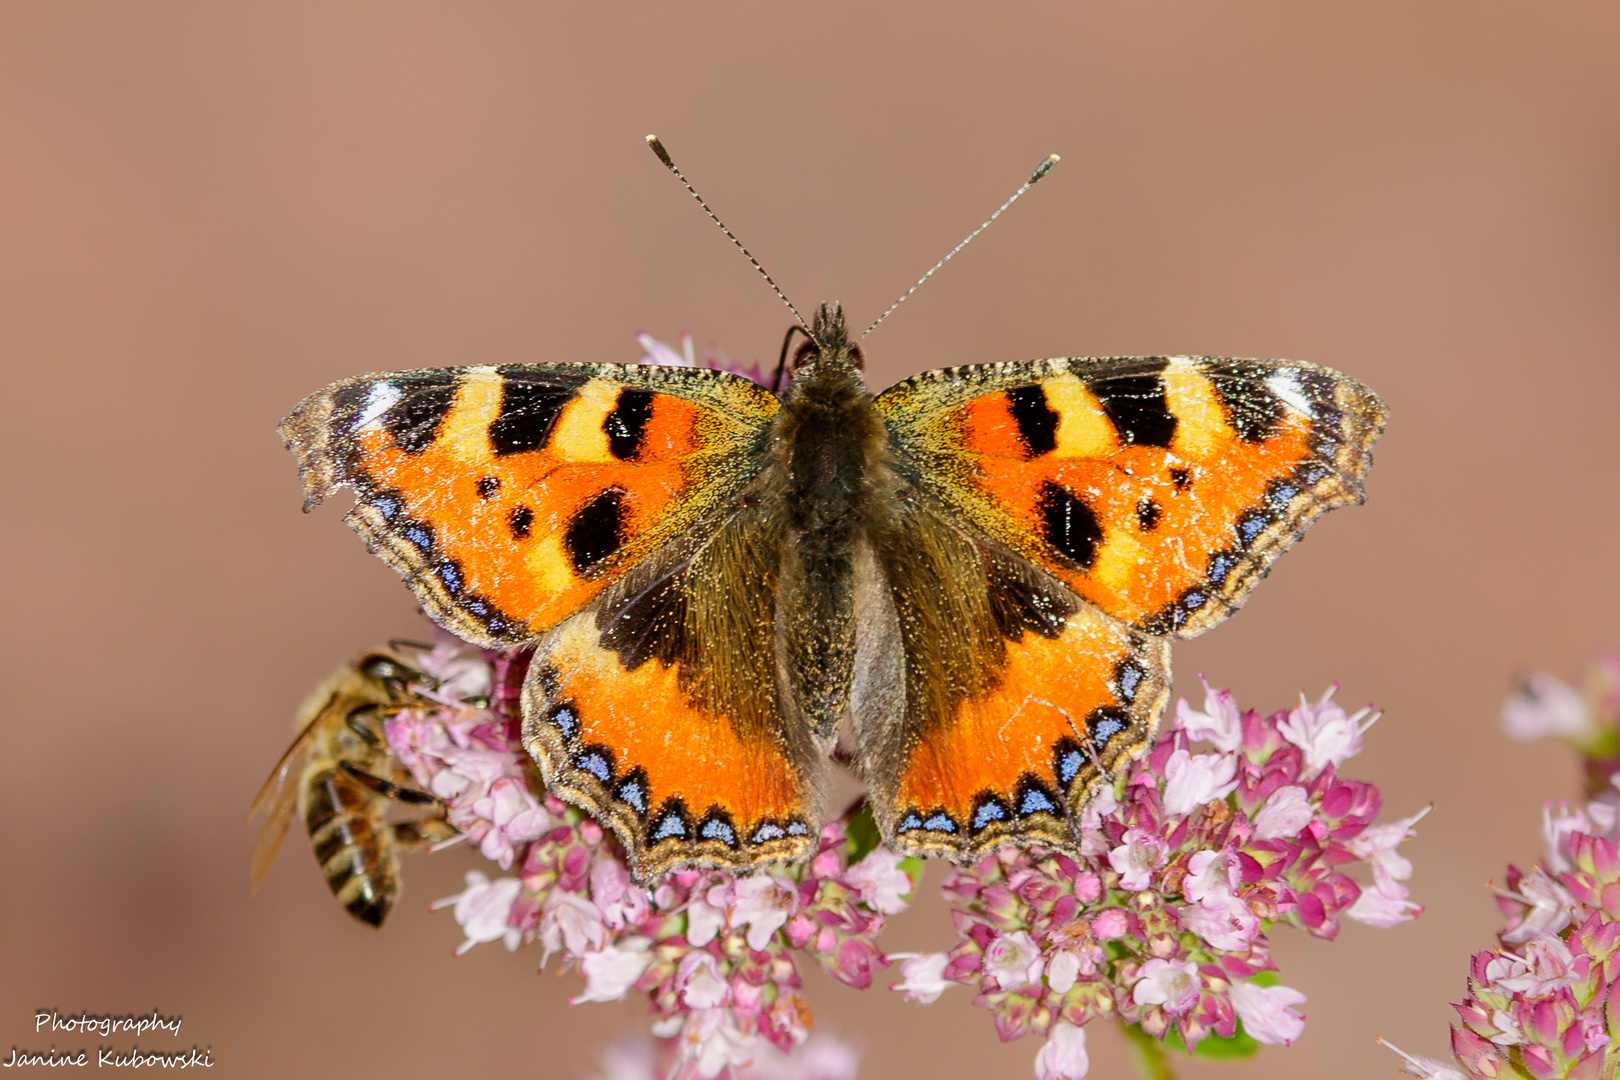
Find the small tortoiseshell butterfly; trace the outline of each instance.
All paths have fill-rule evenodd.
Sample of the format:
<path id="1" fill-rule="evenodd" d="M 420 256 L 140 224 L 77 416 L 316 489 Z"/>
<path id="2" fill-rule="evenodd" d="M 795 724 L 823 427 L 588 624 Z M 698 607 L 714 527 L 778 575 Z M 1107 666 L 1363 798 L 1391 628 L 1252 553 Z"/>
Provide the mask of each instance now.
<path id="1" fill-rule="evenodd" d="M 822 305 L 780 396 L 741 376 L 702 368 L 595 364 L 506 365 L 367 374 L 337 382 L 302 401 L 279 428 L 298 460 L 309 509 L 346 484 L 359 496 L 346 520 L 405 579 L 436 622 L 482 648 L 535 650 L 523 694 L 523 740 L 550 790 L 614 829 L 643 881 L 682 864 L 742 868 L 805 855 L 821 822 L 829 756 L 845 721 L 883 838 L 902 852 L 970 859 L 1008 841 L 1074 849 L 1080 813 L 1097 788 L 1149 746 L 1169 694 L 1169 639 L 1203 633 L 1238 607 L 1272 562 L 1323 511 L 1361 500 L 1361 482 L 1387 411 L 1369 389 L 1339 373 L 1303 362 L 1190 357 L 1050 359 L 930 370 L 872 396 L 838 305 Z"/>

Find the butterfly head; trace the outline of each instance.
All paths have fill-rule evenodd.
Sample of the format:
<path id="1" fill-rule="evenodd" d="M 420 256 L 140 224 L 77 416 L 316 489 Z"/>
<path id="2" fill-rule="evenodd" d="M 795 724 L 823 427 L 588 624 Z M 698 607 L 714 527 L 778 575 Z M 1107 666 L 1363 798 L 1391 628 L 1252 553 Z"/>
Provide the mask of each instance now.
<path id="1" fill-rule="evenodd" d="M 798 373 L 813 365 L 825 370 L 836 367 L 864 373 L 864 354 L 858 345 L 848 339 L 844 315 L 839 302 L 827 302 L 820 305 L 805 340 L 793 354 L 784 375 L 789 380 Z M 795 332 L 804 333 L 801 327 L 796 327 Z"/>

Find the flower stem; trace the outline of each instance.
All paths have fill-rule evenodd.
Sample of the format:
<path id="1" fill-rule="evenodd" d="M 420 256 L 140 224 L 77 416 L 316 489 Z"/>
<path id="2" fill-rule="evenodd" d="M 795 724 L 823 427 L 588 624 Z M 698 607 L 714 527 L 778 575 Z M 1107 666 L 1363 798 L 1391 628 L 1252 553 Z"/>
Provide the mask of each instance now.
<path id="1" fill-rule="evenodd" d="M 1139 1076 L 1146 1080 L 1176 1080 L 1163 1043 L 1149 1035 L 1136 1025 L 1121 1022 L 1120 1026 L 1131 1046 L 1133 1059 Z"/>

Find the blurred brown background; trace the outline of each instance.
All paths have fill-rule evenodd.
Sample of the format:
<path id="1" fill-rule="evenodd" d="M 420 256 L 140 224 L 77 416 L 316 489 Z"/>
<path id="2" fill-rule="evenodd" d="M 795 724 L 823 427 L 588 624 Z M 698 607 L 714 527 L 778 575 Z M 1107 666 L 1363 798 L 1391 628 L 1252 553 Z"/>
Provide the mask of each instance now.
<path id="1" fill-rule="evenodd" d="M 585 1078 L 604 1043 L 645 1023 L 642 1003 L 564 1007 L 576 986 L 492 945 L 455 960 L 456 926 L 426 902 L 458 890 L 468 853 L 412 858 L 404 906 L 381 935 L 351 924 L 295 841 L 258 897 L 246 897 L 247 803 L 289 737 L 289 712 L 315 681 L 356 650 L 419 626 L 406 590 L 326 508 L 307 518 L 274 422 L 300 397 L 334 378 L 371 369 L 519 361 L 634 361 L 639 330 L 673 341 L 683 328 L 745 360 L 773 358 L 787 314 L 641 143 L 652 130 L 801 307 L 840 298 L 858 324 L 881 309 L 1055 150 L 1061 167 L 867 342 L 876 386 L 936 365 L 1071 354 L 1194 352 L 1302 358 L 1344 369 L 1378 389 L 1393 410 L 1362 507 L 1323 520 L 1233 622 L 1175 653 L 1183 694 L 1199 670 L 1266 709 L 1339 679 L 1344 701 L 1388 710 L 1350 773 L 1382 784 L 1391 816 L 1437 804 L 1410 850 L 1425 917 L 1388 932 L 1351 925 L 1334 945 L 1280 929 L 1274 940 L 1285 980 L 1310 996 L 1304 1040 L 1242 1066 L 1187 1066 L 1190 1077 L 1394 1076 L 1396 1061 L 1372 1037 L 1438 1055 L 1469 959 L 1499 924 L 1484 882 L 1538 853 L 1541 800 L 1577 793 L 1574 764 L 1557 745 L 1511 745 L 1497 729 L 1497 705 L 1521 663 L 1572 674 L 1614 631 L 1620 247 L 1620 11 L 1612 2 L 887 3 L 62 3 L 0 3 L 0 480 L 5 492 L 0 548 L 10 598 L 0 751 L 0 1046 L 36 1047 L 33 1010 L 182 1013 L 182 1043 L 210 1044 L 223 1076 L 450 1074 Z M 961 990 L 928 1009 L 810 978 L 819 1023 L 866 1045 L 866 1075 L 1027 1076 L 1036 1041 L 1003 1046 Z M 891 948 L 939 947 L 944 909 L 928 901 L 892 929 Z M 1093 1028 L 1093 1076 L 1125 1075 L 1119 1038 Z"/>

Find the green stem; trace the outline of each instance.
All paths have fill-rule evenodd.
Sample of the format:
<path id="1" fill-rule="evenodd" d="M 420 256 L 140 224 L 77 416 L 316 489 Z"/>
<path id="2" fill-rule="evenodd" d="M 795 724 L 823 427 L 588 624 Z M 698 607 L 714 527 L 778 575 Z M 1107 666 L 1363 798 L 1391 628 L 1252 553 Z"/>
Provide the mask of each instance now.
<path id="1" fill-rule="evenodd" d="M 1133 1059 L 1139 1076 L 1146 1080 L 1175 1080 L 1175 1075 L 1162 1042 L 1149 1035 L 1136 1025 L 1121 1022 L 1120 1026 L 1131 1046 Z"/>

